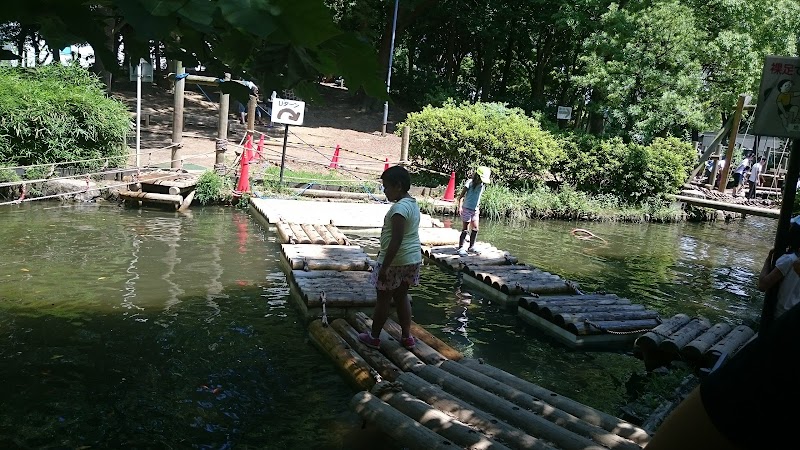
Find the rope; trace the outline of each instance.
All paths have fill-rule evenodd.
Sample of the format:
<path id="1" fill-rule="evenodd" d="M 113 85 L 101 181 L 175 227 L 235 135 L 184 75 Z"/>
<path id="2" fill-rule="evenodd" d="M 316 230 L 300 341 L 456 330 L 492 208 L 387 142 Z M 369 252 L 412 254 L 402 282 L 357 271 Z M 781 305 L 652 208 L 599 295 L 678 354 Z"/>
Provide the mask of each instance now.
<path id="1" fill-rule="evenodd" d="M 603 243 L 607 243 L 607 241 L 601 237 L 598 236 L 588 230 L 580 228 L 575 229 L 571 230 L 571 235 L 581 240 L 589 240 L 596 239 L 602 241 Z"/>

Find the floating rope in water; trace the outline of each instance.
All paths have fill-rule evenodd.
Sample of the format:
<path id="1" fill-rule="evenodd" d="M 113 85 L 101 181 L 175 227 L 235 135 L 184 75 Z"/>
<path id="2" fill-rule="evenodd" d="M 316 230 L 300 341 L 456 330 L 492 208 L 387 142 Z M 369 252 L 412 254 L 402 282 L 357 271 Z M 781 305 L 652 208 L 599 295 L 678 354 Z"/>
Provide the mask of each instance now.
<path id="1" fill-rule="evenodd" d="M 571 230 L 571 234 L 578 239 L 583 240 L 589 240 L 596 239 L 602 241 L 603 243 L 607 243 L 607 241 L 601 237 L 598 236 L 588 230 L 580 228 L 575 229 Z"/>

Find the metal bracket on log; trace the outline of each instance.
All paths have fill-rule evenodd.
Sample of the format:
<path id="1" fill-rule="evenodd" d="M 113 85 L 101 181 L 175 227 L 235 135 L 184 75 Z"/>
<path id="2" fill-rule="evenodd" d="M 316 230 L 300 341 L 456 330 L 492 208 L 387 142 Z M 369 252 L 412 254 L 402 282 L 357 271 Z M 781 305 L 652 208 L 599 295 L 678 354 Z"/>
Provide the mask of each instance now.
<path id="1" fill-rule="evenodd" d="M 321 319 L 323 327 L 328 327 L 328 321 L 326 309 L 326 295 L 324 291 L 322 291 L 320 295 L 320 300 L 322 307 L 322 317 Z"/>

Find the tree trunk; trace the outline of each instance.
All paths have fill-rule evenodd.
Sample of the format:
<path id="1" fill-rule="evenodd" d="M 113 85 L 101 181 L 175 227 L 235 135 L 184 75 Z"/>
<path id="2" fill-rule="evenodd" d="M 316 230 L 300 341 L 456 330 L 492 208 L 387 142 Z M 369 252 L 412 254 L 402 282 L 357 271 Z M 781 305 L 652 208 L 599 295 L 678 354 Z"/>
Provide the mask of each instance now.
<path id="1" fill-rule="evenodd" d="M 592 91 L 590 99 L 589 126 L 589 133 L 598 136 L 602 134 L 604 129 L 604 111 L 601 110 L 604 96 L 596 86 Z"/>
<path id="2" fill-rule="evenodd" d="M 506 97 L 508 81 L 510 76 L 510 70 L 512 65 L 515 43 L 515 37 L 512 33 L 509 37 L 507 46 L 505 50 L 503 67 L 501 73 L 501 79 L 497 87 L 497 91 L 498 97 Z"/>

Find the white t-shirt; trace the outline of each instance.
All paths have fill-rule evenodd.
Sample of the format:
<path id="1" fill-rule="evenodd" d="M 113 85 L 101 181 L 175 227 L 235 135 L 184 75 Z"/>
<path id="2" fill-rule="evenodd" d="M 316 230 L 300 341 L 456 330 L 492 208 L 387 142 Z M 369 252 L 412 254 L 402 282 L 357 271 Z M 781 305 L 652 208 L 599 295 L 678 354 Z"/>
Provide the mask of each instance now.
<path id="1" fill-rule="evenodd" d="M 752 167 L 750 172 L 749 181 L 754 182 L 758 180 L 762 167 L 760 163 L 755 163 Z"/>
<path id="2" fill-rule="evenodd" d="M 800 302 L 800 276 L 794 271 L 792 266 L 794 262 L 800 259 L 796 253 L 790 253 L 780 256 L 776 262 L 776 267 L 780 270 L 784 277 L 779 288 L 775 314 L 776 318 Z"/>
<path id="3" fill-rule="evenodd" d="M 745 158 L 735 170 L 734 172 L 736 173 L 743 174 L 746 169 L 749 165 L 749 159 Z"/>

